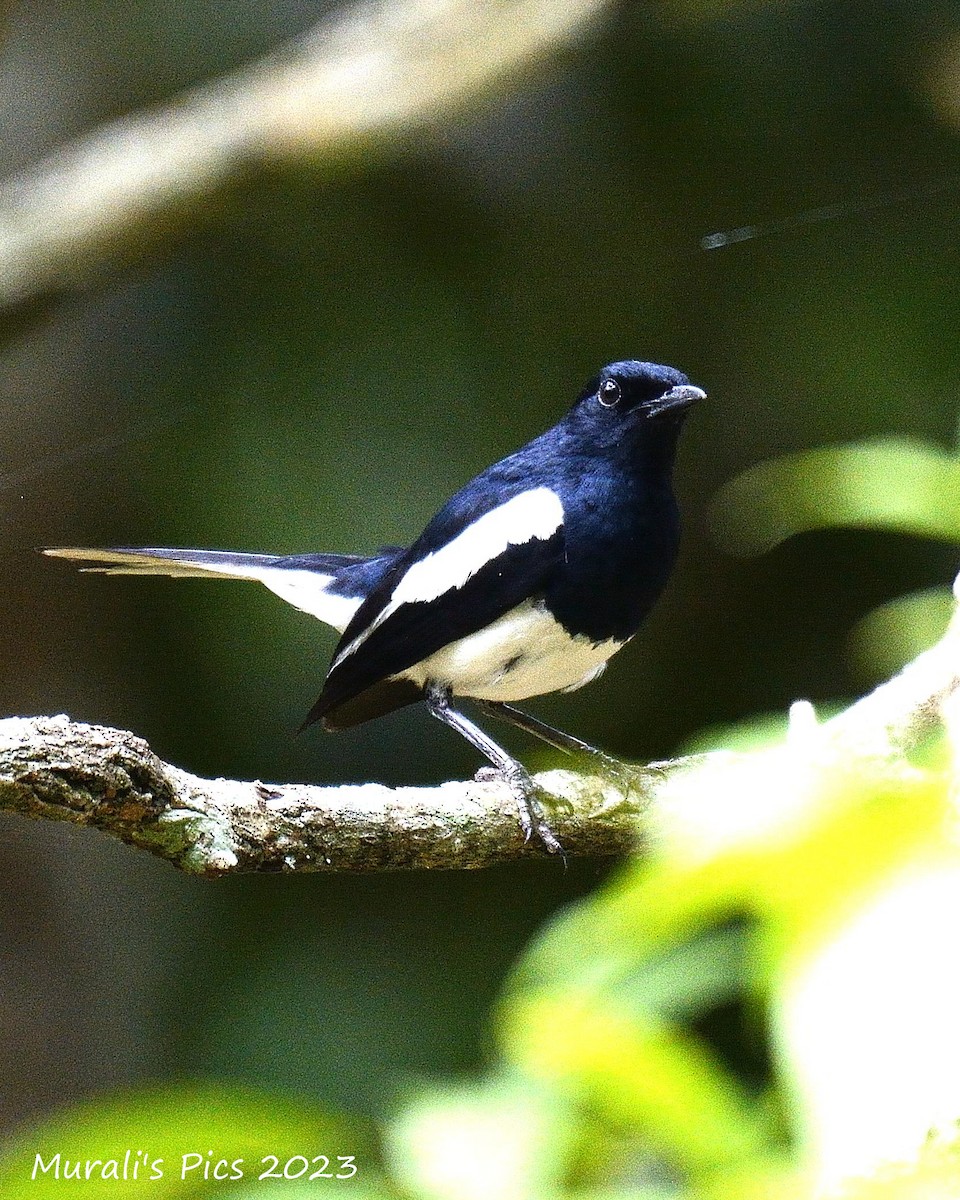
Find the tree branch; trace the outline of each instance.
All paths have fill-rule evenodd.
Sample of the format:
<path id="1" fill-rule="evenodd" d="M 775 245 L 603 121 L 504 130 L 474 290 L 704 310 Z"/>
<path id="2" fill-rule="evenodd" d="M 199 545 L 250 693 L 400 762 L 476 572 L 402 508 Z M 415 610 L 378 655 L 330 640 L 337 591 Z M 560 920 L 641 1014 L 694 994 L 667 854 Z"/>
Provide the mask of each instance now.
<path id="1" fill-rule="evenodd" d="M 610 2 L 605 0 L 371 0 L 354 5 L 266 59 L 183 94 L 165 107 L 125 116 L 64 147 L 33 168 L 0 185 L 0 307 L 19 305 L 87 278 L 94 267 L 144 231 L 162 236 L 174 215 L 184 220 L 198 197 L 216 188 L 246 164 L 293 157 L 353 158 L 370 139 L 432 121 L 573 35 Z"/>
<path id="2" fill-rule="evenodd" d="M 439 868 L 477 868 L 497 862 L 547 853 L 541 845 L 523 842 L 514 801 L 501 782 L 453 782 L 435 787 L 391 788 L 377 784 L 331 786 L 281 785 L 202 779 L 161 761 L 143 740 L 125 731 L 78 723 L 60 716 L 0 720 L 0 807 L 31 817 L 90 825 L 166 859 L 190 873 L 212 876 L 228 873 L 306 870 L 357 871 Z M 627 772 L 618 783 L 565 771 L 550 771 L 537 779 L 557 802 L 550 819 L 568 854 L 606 856 L 628 852 L 638 840 L 637 816 L 643 806 L 640 772 Z"/>

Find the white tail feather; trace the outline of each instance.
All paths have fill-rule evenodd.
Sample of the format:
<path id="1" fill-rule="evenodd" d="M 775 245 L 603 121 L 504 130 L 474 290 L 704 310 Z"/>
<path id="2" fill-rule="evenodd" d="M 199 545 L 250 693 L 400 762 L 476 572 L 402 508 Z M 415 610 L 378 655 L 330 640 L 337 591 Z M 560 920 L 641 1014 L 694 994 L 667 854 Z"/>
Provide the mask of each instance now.
<path id="1" fill-rule="evenodd" d="M 85 566 L 80 569 L 87 572 L 130 575 L 160 575 L 182 578 L 234 578 L 260 582 L 288 603 L 342 632 L 364 597 L 338 594 L 327 591 L 337 577 L 331 573 L 299 568 L 276 567 L 277 556 L 167 548 L 107 549 L 66 547 L 44 549 L 45 555 L 98 565 Z"/>

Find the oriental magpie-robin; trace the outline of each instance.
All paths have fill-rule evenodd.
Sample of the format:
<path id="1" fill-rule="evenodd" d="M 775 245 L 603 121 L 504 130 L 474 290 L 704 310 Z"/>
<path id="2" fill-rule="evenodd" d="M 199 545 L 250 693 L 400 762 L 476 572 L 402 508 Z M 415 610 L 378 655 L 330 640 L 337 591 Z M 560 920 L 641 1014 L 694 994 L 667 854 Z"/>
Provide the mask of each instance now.
<path id="1" fill-rule="evenodd" d="M 454 707 L 454 697 L 471 698 L 487 711 L 570 753 L 597 754 L 590 746 L 513 708 L 512 702 L 555 691 L 573 691 L 601 675 L 608 661 L 636 632 L 666 584 L 677 554 L 679 525 L 671 478 L 679 432 L 690 405 L 705 395 L 680 372 L 667 366 L 631 360 L 609 364 L 584 387 L 570 411 L 557 425 L 477 476 L 442 507 L 410 547 L 386 547 L 369 557 L 321 553 L 281 556 L 201 550 L 144 548 L 56 548 L 45 553 L 103 565 L 88 568 L 109 573 L 238 578 L 260 581 L 282 598 L 342 633 L 320 696 L 304 723 L 339 731 L 423 698 L 431 714 L 460 733 L 502 773 L 514 792 L 526 838 L 535 830 L 550 850 L 560 851 L 525 768 Z"/>

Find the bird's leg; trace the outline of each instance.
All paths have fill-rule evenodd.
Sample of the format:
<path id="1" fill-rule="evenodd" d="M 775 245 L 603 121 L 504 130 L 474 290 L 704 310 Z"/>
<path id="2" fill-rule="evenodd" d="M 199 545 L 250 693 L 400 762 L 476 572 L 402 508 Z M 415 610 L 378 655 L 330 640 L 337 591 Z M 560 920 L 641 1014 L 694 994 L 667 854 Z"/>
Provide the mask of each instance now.
<path id="1" fill-rule="evenodd" d="M 587 766 L 614 779 L 627 790 L 636 785 L 636 778 L 641 769 L 632 767 L 593 746 L 530 715 L 504 702 L 477 699 L 476 703 L 484 711 L 500 720 L 511 724 L 557 749 L 576 758 L 584 759 Z M 659 770 L 659 764 L 651 764 L 650 770 Z"/>
<path id="2" fill-rule="evenodd" d="M 537 789 L 526 769 L 466 717 L 451 706 L 451 689 L 429 683 L 424 694 L 429 713 L 462 736 L 491 762 L 511 788 L 517 804 L 520 823 L 527 842 L 535 832 L 550 853 L 563 853 L 561 845 L 545 818 L 536 795 Z"/>
<path id="3" fill-rule="evenodd" d="M 601 751 L 589 744 L 503 702 L 479 699 L 474 702 L 484 711 L 500 720 L 511 724 L 546 743 L 554 748 L 571 755 L 593 755 L 604 757 Z"/>

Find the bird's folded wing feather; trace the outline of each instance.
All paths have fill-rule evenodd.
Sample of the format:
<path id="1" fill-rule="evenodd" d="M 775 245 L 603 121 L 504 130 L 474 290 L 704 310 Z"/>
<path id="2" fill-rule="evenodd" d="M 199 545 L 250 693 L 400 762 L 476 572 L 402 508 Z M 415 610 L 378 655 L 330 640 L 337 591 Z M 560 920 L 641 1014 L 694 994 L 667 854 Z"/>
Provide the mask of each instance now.
<path id="1" fill-rule="evenodd" d="M 394 565 L 357 611 L 343 635 L 321 695 L 305 723 L 334 716 L 336 709 L 385 679 L 408 670 L 442 648 L 481 629 L 520 604 L 543 593 L 564 557 L 563 505 L 554 491 L 545 486 L 520 491 L 508 500 L 469 520 L 439 517 Z"/>

